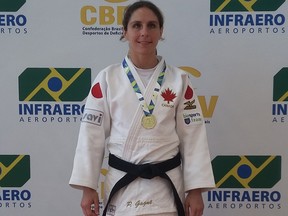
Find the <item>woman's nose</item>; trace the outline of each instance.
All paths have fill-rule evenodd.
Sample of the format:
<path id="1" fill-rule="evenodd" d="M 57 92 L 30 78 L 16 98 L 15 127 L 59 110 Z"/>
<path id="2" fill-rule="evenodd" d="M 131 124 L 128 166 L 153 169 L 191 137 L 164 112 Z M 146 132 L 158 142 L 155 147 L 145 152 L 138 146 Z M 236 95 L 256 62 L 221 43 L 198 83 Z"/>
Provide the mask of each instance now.
<path id="1" fill-rule="evenodd" d="M 143 27 L 141 30 L 141 36 L 146 36 L 148 34 L 148 30 L 147 27 Z"/>

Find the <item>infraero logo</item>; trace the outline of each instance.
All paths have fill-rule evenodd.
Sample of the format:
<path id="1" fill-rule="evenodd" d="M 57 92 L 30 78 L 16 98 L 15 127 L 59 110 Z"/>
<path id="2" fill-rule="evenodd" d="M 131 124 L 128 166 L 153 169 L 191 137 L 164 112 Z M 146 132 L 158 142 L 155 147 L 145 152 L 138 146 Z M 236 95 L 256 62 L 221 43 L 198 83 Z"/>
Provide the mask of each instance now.
<path id="1" fill-rule="evenodd" d="M 221 203 L 222 208 L 229 208 L 233 209 L 237 208 L 256 209 L 262 208 L 279 209 L 281 208 L 281 193 L 272 189 L 281 179 L 281 156 L 274 156 L 270 155 L 260 156 L 218 156 L 212 160 L 212 165 L 215 179 L 218 190 L 208 192 L 208 201 L 211 202 L 207 208 L 215 208 L 215 203 Z"/>
<path id="2" fill-rule="evenodd" d="M 28 32 L 26 27 L 25 29 L 25 27 L 27 23 L 27 19 L 25 15 L 16 13 L 17 12 L 19 11 L 22 6 L 26 3 L 26 0 L 1 0 L 0 9 L 0 25 L 1 29 L 0 34 L 21 34 L 21 33 L 25 34 Z"/>
<path id="3" fill-rule="evenodd" d="M 287 82 L 288 78 L 288 68 L 286 67 L 284 68 L 283 68 L 274 76 L 273 87 L 273 101 L 277 102 L 281 102 L 288 101 L 288 86 Z"/>
<path id="4" fill-rule="evenodd" d="M 22 101 L 80 101 L 84 100 L 87 95 L 89 91 L 90 87 L 86 82 L 91 82 L 91 70 L 84 68 L 27 68 L 19 77 L 19 100 Z"/>
<path id="5" fill-rule="evenodd" d="M 288 86 L 287 82 L 288 78 L 288 67 L 283 67 L 275 76 L 274 74 L 273 83 L 273 97 L 272 112 L 273 118 L 272 122 L 278 123 L 277 122 L 283 123 L 288 121 L 287 117 L 288 115 Z"/>
<path id="6" fill-rule="evenodd" d="M 235 1 L 227 0 L 210 0 L 210 12 L 213 14 L 210 14 L 210 34 L 263 34 L 268 33 L 273 34 L 286 32 L 285 24 L 286 18 L 283 14 L 275 12 L 284 4 L 285 0 L 233 0 Z"/>
<path id="7" fill-rule="evenodd" d="M 227 0 L 210 0 L 210 11 L 213 12 L 234 12 L 245 11 L 249 12 L 256 11 L 275 11 L 287 0 L 233 0 L 235 1 Z"/>
<path id="8" fill-rule="evenodd" d="M 30 156 L 28 155 L 0 155 L 0 187 L 22 187 L 30 178 Z"/>
<path id="9" fill-rule="evenodd" d="M 26 0 L 1 0 L 0 8 L 0 12 L 15 12 L 19 10 L 26 2 Z"/>
<path id="10" fill-rule="evenodd" d="M 0 155 L 0 185 L 1 189 L 0 198 L 0 208 L 5 206 L 7 208 L 11 207 L 15 208 L 19 207 L 24 208 L 31 208 L 31 201 L 30 203 L 31 195 L 31 191 L 24 189 L 26 190 L 15 189 L 16 188 L 20 188 L 24 186 L 30 178 L 31 174 L 30 173 L 30 155 Z M 12 187 L 13 189 L 8 189 Z"/>
<path id="11" fill-rule="evenodd" d="M 122 35 L 122 29 L 121 27 L 124 11 L 127 6 L 128 0 L 104 0 L 105 4 L 97 5 L 84 5 L 80 10 L 80 15 L 81 23 L 83 24 L 82 29 L 82 34 L 90 36 L 117 36 Z"/>
<path id="12" fill-rule="evenodd" d="M 272 188 L 281 178 L 281 156 L 217 156 L 212 162 L 213 169 L 217 188 Z"/>
<path id="13" fill-rule="evenodd" d="M 20 122 L 25 122 L 24 116 L 44 116 L 42 122 L 48 121 L 47 116 L 51 117 L 50 121 L 54 121 L 56 116 L 58 116 L 58 122 L 63 122 L 64 121 L 63 117 L 66 116 L 65 121 L 67 122 L 76 121 L 75 116 L 82 116 L 84 105 L 79 103 L 85 99 L 89 92 L 91 84 L 91 68 L 26 68 L 18 78 L 19 90 L 19 101 L 24 102 L 19 105 Z M 39 121 L 40 119 L 36 117 L 35 122 Z M 38 103 L 40 102 L 50 102 L 48 103 Z"/>

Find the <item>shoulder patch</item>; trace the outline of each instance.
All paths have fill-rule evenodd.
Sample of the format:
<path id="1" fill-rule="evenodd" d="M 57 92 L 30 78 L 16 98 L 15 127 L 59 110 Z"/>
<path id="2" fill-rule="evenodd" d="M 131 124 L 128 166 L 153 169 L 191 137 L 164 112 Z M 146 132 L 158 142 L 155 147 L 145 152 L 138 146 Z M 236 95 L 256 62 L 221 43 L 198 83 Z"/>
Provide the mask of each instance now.
<path id="1" fill-rule="evenodd" d="M 102 91 L 100 85 L 100 83 L 96 83 L 92 88 L 91 92 L 94 97 L 99 99 L 100 98 L 104 97 L 103 96 Z"/>
<path id="2" fill-rule="evenodd" d="M 192 98 L 194 94 L 193 89 L 189 86 L 188 85 L 184 96 L 184 98 L 187 100 L 193 99 Z"/>

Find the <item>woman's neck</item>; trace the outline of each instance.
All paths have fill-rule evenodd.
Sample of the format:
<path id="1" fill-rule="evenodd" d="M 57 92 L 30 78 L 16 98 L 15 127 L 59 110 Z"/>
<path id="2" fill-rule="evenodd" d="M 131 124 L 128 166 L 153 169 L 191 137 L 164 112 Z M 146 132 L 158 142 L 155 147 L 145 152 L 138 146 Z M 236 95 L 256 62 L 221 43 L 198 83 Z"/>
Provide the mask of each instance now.
<path id="1" fill-rule="evenodd" d="M 154 68 L 158 63 L 159 62 L 157 56 L 155 55 L 134 55 L 128 54 L 128 57 L 137 68 L 146 69 Z"/>

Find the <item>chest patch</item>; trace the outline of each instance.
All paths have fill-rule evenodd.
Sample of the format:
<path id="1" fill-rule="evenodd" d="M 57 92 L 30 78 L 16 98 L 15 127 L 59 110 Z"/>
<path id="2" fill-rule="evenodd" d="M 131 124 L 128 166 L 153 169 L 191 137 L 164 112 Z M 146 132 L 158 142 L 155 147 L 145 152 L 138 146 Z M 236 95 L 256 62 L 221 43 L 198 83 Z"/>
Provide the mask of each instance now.
<path id="1" fill-rule="evenodd" d="M 165 89 L 165 90 L 161 92 L 161 96 L 163 97 L 164 101 L 166 101 L 169 105 L 171 101 L 172 103 L 175 98 L 176 98 L 176 94 L 169 88 Z"/>

